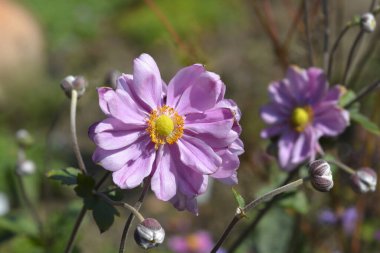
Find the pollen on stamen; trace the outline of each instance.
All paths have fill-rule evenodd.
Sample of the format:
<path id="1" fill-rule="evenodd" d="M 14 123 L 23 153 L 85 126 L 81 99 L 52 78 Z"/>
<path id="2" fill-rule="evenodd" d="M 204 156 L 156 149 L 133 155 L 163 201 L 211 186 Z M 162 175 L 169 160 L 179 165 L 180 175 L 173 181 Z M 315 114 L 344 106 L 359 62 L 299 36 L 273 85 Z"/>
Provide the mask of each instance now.
<path id="1" fill-rule="evenodd" d="M 175 143 L 178 139 L 182 137 L 183 133 L 184 122 L 184 118 L 177 113 L 174 109 L 166 105 L 165 105 L 160 108 L 151 112 L 148 120 L 147 121 L 148 126 L 146 130 L 148 132 L 153 143 L 155 143 L 155 149 L 157 150 L 160 145 L 171 144 Z"/>

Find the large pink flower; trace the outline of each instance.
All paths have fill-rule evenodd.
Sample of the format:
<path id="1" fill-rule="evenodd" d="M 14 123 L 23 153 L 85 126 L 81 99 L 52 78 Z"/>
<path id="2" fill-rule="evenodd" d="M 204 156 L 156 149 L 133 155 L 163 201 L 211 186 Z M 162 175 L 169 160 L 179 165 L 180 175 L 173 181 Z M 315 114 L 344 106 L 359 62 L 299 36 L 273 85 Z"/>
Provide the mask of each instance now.
<path id="1" fill-rule="evenodd" d="M 179 209 L 186 209 L 197 213 L 196 196 L 205 192 L 209 175 L 229 183 L 236 183 L 236 171 L 239 165 L 238 156 L 244 151 L 239 136 L 241 130 L 238 124 L 240 113 L 233 101 L 224 99 L 225 87 L 219 76 L 214 73 L 206 71 L 202 65 L 197 64 L 181 69 L 167 85 L 162 81 L 159 70 L 154 60 L 148 54 L 143 54 L 138 58 L 134 60 L 134 72 L 132 76 L 124 74 L 119 77 L 117 89 L 105 88 L 98 88 L 100 106 L 107 118 L 91 126 L 89 130 L 89 136 L 95 143 L 97 147 L 93 155 L 93 160 L 112 172 L 114 183 L 121 188 L 133 188 L 141 184 L 143 179 L 151 175 L 151 187 L 157 197 L 164 201 L 170 201 Z"/>
<path id="2" fill-rule="evenodd" d="M 338 106 L 339 99 L 342 94 L 342 88 L 338 86 L 329 89 L 327 80 L 322 70 L 313 67 L 306 70 L 293 66 L 288 69 L 285 79 L 272 83 L 269 88 L 270 103 L 262 107 L 261 112 L 261 117 L 269 126 L 261 132 L 261 137 L 266 138 L 279 137 L 278 142 L 278 158 L 281 167 L 286 170 L 291 170 L 301 163 L 307 160 L 313 160 L 318 152 L 323 152 L 318 141 L 321 136 L 337 136 L 349 125 L 349 115 L 347 111 Z"/>

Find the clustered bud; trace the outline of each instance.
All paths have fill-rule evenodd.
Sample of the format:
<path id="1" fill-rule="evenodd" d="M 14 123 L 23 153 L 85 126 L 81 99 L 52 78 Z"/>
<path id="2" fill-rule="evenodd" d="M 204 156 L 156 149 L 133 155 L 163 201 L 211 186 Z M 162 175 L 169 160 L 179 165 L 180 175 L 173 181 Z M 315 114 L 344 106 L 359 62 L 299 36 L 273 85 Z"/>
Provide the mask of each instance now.
<path id="1" fill-rule="evenodd" d="M 317 190 L 322 192 L 326 192 L 330 191 L 333 187 L 334 184 L 331 169 L 329 163 L 328 163 L 324 160 L 316 160 L 314 161 L 309 163 L 308 168 L 309 166 L 309 173 L 312 186 Z"/>
<path id="2" fill-rule="evenodd" d="M 24 129 L 21 129 L 16 132 L 16 138 L 18 145 L 24 148 L 30 147 L 33 143 L 34 142 L 33 138 L 28 131 Z"/>
<path id="3" fill-rule="evenodd" d="M 65 77 L 61 82 L 61 87 L 64 91 L 66 95 L 70 98 L 71 98 L 71 96 L 72 90 L 76 90 L 78 94 L 78 98 L 82 96 L 84 93 L 88 84 L 87 80 L 82 76 L 73 76 L 72 75 Z"/>
<path id="4" fill-rule="evenodd" d="M 164 240 L 165 236 L 165 232 L 158 221 L 152 218 L 147 218 L 139 224 L 137 226 L 134 235 L 135 240 L 137 244 L 141 247 L 145 249 L 149 249 L 155 247 L 156 247 L 161 244 Z"/>
<path id="5" fill-rule="evenodd" d="M 375 31 L 376 25 L 376 20 L 373 14 L 371 13 L 366 13 L 361 16 L 360 21 L 361 29 L 365 31 L 366 32 L 371 33 Z"/>
<path id="6" fill-rule="evenodd" d="M 373 192 L 376 190 L 377 180 L 377 175 L 375 171 L 373 169 L 365 167 L 358 170 L 351 177 L 351 185 L 354 191 L 358 193 L 362 193 Z"/>

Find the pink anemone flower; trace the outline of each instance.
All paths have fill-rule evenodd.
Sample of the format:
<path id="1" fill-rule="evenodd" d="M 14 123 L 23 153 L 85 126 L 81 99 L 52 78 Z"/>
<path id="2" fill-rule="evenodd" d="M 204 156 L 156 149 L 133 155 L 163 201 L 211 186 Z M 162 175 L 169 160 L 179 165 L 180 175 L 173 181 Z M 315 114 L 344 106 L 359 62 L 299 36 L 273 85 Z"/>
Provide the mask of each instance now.
<path id="1" fill-rule="evenodd" d="M 97 147 L 93 155 L 93 160 L 112 173 L 114 183 L 121 188 L 126 189 L 134 188 L 142 183 L 145 178 L 150 177 L 151 188 L 159 200 L 170 201 L 180 210 L 186 209 L 198 213 L 196 197 L 206 191 L 209 175 L 227 183 L 237 183 L 236 171 L 239 165 L 238 155 L 243 154 L 243 145 L 239 137 L 241 129 L 238 123 L 241 113 L 233 101 L 224 99 L 225 86 L 217 74 L 206 71 L 203 65 L 197 64 L 181 69 L 167 85 L 162 81 L 158 67 L 152 57 L 147 54 L 143 54 L 134 60 L 133 75 L 122 74 L 117 81 L 117 86 L 115 90 L 104 87 L 98 89 L 100 107 L 107 118 L 91 126 L 89 130 L 89 135 Z"/>
<path id="2" fill-rule="evenodd" d="M 290 171 L 303 162 L 314 160 L 317 153 L 322 153 L 322 149 L 319 144 L 319 139 L 323 136 L 336 136 L 342 133 L 349 124 L 349 113 L 338 105 L 339 100 L 343 92 L 343 88 L 339 85 L 329 89 L 326 77 L 322 70 L 314 67 L 310 68 L 306 70 L 293 66 L 288 69 L 285 79 L 270 84 L 269 89 L 270 103 L 261 108 L 261 117 L 269 126 L 261 132 L 261 138 L 267 138 L 278 137 L 278 158 L 280 166 L 285 170 Z"/>

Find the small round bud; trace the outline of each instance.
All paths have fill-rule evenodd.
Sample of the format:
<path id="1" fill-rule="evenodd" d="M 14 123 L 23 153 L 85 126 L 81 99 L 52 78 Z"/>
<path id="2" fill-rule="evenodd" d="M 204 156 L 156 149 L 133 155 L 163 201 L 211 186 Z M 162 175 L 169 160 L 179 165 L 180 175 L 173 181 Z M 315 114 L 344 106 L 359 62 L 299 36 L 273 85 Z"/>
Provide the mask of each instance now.
<path id="1" fill-rule="evenodd" d="M 24 129 L 21 129 L 16 132 L 16 138 L 18 145 L 20 145 L 22 147 L 27 148 L 25 147 L 30 147 L 33 143 L 34 142 L 33 138 L 28 131 Z"/>
<path id="2" fill-rule="evenodd" d="M 71 93 L 73 89 L 77 91 L 78 95 L 78 98 L 82 96 L 84 93 L 88 84 L 86 79 L 82 76 L 73 76 L 72 75 L 65 77 L 61 82 L 61 87 L 69 98 L 71 98 Z"/>
<path id="3" fill-rule="evenodd" d="M 370 33 L 374 32 L 376 27 L 376 20 L 373 14 L 371 13 L 366 13 L 362 15 L 360 20 L 361 30 L 362 28 L 365 32 Z"/>
<path id="4" fill-rule="evenodd" d="M 23 176 L 24 175 L 30 175 L 34 173 L 36 169 L 36 166 L 34 162 L 30 160 L 26 160 L 21 162 L 17 165 L 17 166 L 16 170 L 18 174 Z"/>
<path id="5" fill-rule="evenodd" d="M 108 72 L 105 77 L 105 81 L 104 79 L 106 85 L 112 87 L 110 88 L 116 89 L 117 87 L 117 80 L 118 78 L 121 74 L 122 73 L 116 70 L 112 70 Z"/>
<path id="6" fill-rule="evenodd" d="M 351 185 L 354 191 L 358 193 L 362 193 L 373 192 L 376 190 L 377 180 L 377 175 L 375 171 L 373 169 L 365 167 L 358 170 L 351 177 Z"/>
<path id="7" fill-rule="evenodd" d="M 333 181 L 332 173 L 330 167 L 330 166 L 326 161 L 322 160 L 316 160 L 308 164 L 311 183 L 316 190 L 323 192 L 327 192 L 331 190 L 334 184 Z"/>
<path id="8" fill-rule="evenodd" d="M 134 235 L 135 240 L 137 244 L 141 247 L 145 249 L 156 247 L 161 244 L 164 240 L 165 236 L 165 232 L 158 221 L 152 218 L 147 218 L 139 224 L 137 226 Z"/>

